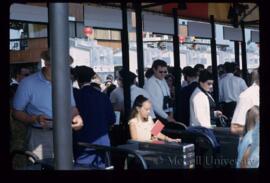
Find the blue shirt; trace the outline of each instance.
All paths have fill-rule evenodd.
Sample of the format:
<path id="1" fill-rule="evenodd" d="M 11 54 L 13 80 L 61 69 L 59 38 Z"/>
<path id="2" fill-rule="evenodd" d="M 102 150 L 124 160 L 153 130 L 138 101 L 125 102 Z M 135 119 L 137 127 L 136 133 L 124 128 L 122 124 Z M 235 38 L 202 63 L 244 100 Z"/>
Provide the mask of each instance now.
<path id="1" fill-rule="evenodd" d="M 255 129 L 251 129 L 253 130 L 250 130 L 244 135 L 243 139 L 239 142 L 238 149 L 237 165 L 235 166 L 238 168 L 240 168 L 240 164 L 244 154 L 248 147 L 248 146 L 252 144 L 252 137 L 253 131 Z"/>
<path id="2" fill-rule="evenodd" d="M 15 95 L 13 102 L 13 108 L 20 111 L 23 111 L 30 115 L 44 115 L 48 117 L 49 118 L 53 118 L 52 113 L 52 89 L 51 82 L 45 79 L 44 75 L 43 75 L 42 71 L 40 71 L 25 78 L 21 81 Z M 73 96 L 72 87 L 71 89 L 71 105 L 75 107 L 75 102 Z M 37 122 L 34 126 L 40 126 Z"/>
<path id="3" fill-rule="evenodd" d="M 260 124 L 261 123 L 257 122 L 253 131 L 252 138 L 251 152 L 248 160 L 249 164 L 248 165 L 249 168 L 259 168 L 259 156 L 260 142 L 260 138 L 259 140 L 260 136 L 259 134 L 260 132 Z"/>

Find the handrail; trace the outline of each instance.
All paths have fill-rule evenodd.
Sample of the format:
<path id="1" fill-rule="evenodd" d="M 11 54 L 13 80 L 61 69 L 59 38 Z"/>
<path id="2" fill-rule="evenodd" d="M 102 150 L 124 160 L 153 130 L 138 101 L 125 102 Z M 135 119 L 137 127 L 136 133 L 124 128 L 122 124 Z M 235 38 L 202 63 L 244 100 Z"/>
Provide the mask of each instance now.
<path id="1" fill-rule="evenodd" d="M 177 121 L 175 122 L 170 122 L 176 124 L 183 126 L 186 130 L 188 128 L 184 123 Z"/>
<path id="2" fill-rule="evenodd" d="M 117 147 L 105 146 L 103 145 L 91 144 L 83 142 L 78 142 L 78 145 L 83 146 L 89 148 L 93 148 L 97 150 L 102 150 L 112 152 L 120 152 L 128 154 L 132 154 L 137 158 L 140 160 L 142 168 L 144 169 L 148 169 L 147 165 L 145 161 L 141 155 L 132 150 L 128 149 L 121 148 Z"/>
<path id="3" fill-rule="evenodd" d="M 34 164 L 39 164 L 41 161 L 37 155 L 30 151 L 25 150 L 21 149 L 16 149 L 12 151 L 11 154 L 11 160 L 13 160 L 15 156 L 15 155 L 19 154 L 24 155 L 28 157 L 31 157 L 34 161 L 33 165 Z"/>

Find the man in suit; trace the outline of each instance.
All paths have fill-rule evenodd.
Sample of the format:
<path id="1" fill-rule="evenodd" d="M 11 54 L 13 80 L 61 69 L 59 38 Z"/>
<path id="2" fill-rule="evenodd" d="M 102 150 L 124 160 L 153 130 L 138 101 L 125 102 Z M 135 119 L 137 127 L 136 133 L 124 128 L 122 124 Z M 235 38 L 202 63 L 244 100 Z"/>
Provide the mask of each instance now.
<path id="1" fill-rule="evenodd" d="M 193 92 L 198 85 L 198 79 L 197 72 L 191 67 L 186 70 L 186 77 L 188 84 L 188 85 L 182 88 L 177 91 L 177 96 L 175 118 L 176 120 L 185 124 L 188 126 L 189 126 L 189 108 L 190 104 L 189 103 L 190 97 Z"/>

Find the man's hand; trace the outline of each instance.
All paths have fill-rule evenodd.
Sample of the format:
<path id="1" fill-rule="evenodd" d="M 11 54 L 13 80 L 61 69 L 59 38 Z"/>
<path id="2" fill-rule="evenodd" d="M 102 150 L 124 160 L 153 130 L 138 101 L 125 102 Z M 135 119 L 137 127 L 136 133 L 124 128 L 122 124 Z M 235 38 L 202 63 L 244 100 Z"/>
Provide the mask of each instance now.
<path id="1" fill-rule="evenodd" d="M 38 122 L 41 126 L 43 128 L 49 128 L 50 126 L 48 125 L 52 125 L 50 123 L 52 122 L 48 120 L 49 118 L 47 116 L 43 115 L 39 115 L 37 116 L 36 117 L 36 122 Z"/>
<path id="2" fill-rule="evenodd" d="M 244 132 L 244 126 L 237 124 L 232 123 L 230 129 L 231 133 L 242 136 Z"/>
<path id="3" fill-rule="evenodd" d="M 217 110 L 218 111 L 214 111 L 214 114 L 216 118 L 218 118 L 224 115 L 223 114 L 222 112 Z"/>
<path id="4" fill-rule="evenodd" d="M 78 130 L 80 130 L 83 126 L 83 121 L 80 115 L 77 115 L 73 117 L 72 122 L 72 128 L 77 131 Z"/>

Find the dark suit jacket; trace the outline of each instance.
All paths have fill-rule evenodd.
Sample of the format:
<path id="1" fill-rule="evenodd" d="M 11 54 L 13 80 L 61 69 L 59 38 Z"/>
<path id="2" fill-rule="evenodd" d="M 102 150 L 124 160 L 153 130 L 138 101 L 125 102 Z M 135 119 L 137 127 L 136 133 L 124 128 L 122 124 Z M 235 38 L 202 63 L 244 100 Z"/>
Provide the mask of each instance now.
<path id="1" fill-rule="evenodd" d="M 188 126 L 189 126 L 190 108 L 189 101 L 192 94 L 195 89 L 198 85 L 198 82 L 193 82 L 187 86 L 184 87 L 178 90 L 177 89 L 176 98 L 176 107 L 175 118 L 176 120 L 185 124 Z"/>

